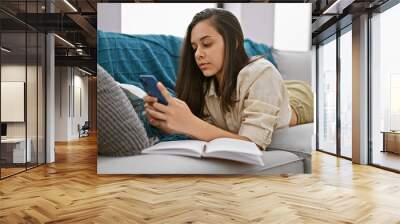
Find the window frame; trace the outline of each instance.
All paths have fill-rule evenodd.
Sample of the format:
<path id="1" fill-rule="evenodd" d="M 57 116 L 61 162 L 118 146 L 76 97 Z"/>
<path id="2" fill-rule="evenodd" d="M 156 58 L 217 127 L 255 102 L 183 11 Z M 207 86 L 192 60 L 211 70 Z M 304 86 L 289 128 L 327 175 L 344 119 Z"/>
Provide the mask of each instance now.
<path id="1" fill-rule="evenodd" d="M 319 41 L 316 45 L 316 151 L 325 153 L 352 161 L 352 158 L 342 155 L 341 150 L 341 119 L 340 114 L 341 110 L 340 105 L 341 101 L 340 92 L 341 70 L 340 59 L 341 61 L 340 54 L 340 40 L 341 36 L 347 33 L 352 31 L 352 24 L 351 22 L 345 26 L 326 38 Z M 332 41 L 336 41 L 336 102 L 336 153 L 329 152 L 323 149 L 320 149 L 319 144 L 319 128 L 320 130 L 319 123 L 319 102 L 320 104 L 319 95 L 319 86 L 320 82 L 319 65 L 319 53 L 318 49 L 319 49 L 321 45 L 324 45 Z M 348 19 L 347 17 L 343 19 Z"/>
<path id="2" fill-rule="evenodd" d="M 385 166 L 379 164 L 373 163 L 373 147 L 372 112 L 372 72 L 372 40 L 373 42 L 372 33 L 372 24 L 373 14 L 379 14 L 383 13 L 388 10 L 400 3 L 400 0 L 389 0 L 384 3 L 378 7 L 368 11 L 368 18 L 367 22 L 368 32 L 367 30 L 368 50 L 367 58 L 368 64 L 367 74 L 368 84 L 368 110 L 367 114 L 368 120 L 367 130 L 368 134 L 368 153 L 367 157 L 368 165 L 385 170 L 397 173 L 400 173 L 400 170 L 399 170 Z"/>

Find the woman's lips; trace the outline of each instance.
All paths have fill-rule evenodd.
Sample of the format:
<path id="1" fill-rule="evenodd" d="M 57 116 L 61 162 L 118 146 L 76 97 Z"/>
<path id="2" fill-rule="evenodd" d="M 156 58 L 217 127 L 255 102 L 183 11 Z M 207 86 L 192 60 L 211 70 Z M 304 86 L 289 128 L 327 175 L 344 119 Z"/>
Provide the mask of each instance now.
<path id="1" fill-rule="evenodd" d="M 203 63 L 205 64 L 201 64 L 200 63 L 199 68 L 203 70 L 204 69 L 210 64 L 208 63 Z"/>

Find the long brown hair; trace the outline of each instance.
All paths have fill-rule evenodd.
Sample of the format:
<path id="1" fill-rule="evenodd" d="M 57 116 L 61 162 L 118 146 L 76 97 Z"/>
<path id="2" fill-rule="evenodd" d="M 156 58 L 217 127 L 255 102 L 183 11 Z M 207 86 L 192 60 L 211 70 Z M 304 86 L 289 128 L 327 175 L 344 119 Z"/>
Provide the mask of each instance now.
<path id="1" fill-rule="evenodd" d="M 197 65 L 194 56 L 194 51 L 191 45 L 191 32 L 195 25 L 204 20 L 209 20 L 211 24 L 223 38 L 225 47 L 224 52 L 224 60 L 222 70 L 222 83 L 219 83 L 219 89 L 216 91 L 218 96 L 221 97 L 221 110 L 224 112 L 230 111 L 236 101 L 236 91 L 237 77 L 240 70 L 249 62 L 249 58 L 246 53 L 243 45 L 244 37 L 240 24 L 236 17 L 230 12 L 226 10 L 215 8 L 209 8 L 197 13 L 193 18 L 187 29 L 185 38 L 183 42 L 180 65 L 175 90 L 177 97 L 187 103 L 193 114 L 200 117 L 203 115 L 203 110 L 205 102 L 205 96 L 210 86 L 211 80 L 216 77 L 205 77 Z"/>

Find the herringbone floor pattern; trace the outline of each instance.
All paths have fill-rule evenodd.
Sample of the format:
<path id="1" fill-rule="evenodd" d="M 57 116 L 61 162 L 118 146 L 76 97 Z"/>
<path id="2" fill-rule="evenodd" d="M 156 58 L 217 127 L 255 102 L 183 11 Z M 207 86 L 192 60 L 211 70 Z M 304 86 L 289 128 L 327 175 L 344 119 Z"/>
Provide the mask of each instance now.
<path id="1" fill-rule="evenodd" d="M 373 223 L 400 223 L 400 175 L 367 166 L 353 165 L 351 162 L 318 152 L 313 153 L 313 175 L 253 176 L 140 176 L 118 175 L 100 176 L 96 174 L 96 137 L 91 137 L 66 144 L 56 144 L 56 163 L 39 167 L 21 174 L 0 181 L 0 223 Z"/>

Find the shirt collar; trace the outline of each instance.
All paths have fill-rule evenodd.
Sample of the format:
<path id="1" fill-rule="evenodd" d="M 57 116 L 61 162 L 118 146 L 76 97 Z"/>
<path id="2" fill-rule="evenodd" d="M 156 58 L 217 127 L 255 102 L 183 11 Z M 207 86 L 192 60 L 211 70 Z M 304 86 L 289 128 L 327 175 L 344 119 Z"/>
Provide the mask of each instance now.
<path id="1" fill-rule="evenodd" d="M 217 96 L 215 88 L 215 80 L 213 77 L 210 82 L 210 84 L 208 92 L 208 97 Z"/>

